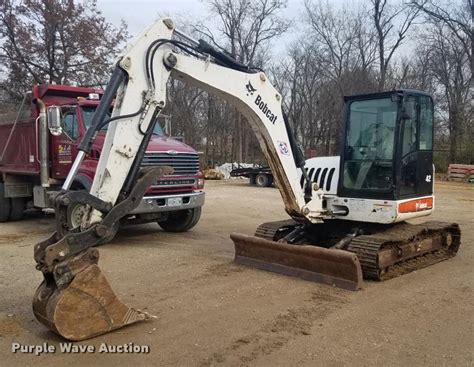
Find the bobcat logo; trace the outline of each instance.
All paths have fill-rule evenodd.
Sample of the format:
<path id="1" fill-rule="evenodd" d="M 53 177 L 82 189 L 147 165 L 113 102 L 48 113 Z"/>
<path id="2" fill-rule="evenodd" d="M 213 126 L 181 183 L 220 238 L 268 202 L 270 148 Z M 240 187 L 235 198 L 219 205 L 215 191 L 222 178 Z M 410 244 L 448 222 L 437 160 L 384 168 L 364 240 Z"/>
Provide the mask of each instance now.
<path id="1" fill-rule="evenodd" d="M 267 118 L 274 125 L 277 119 L 277 115 L 273 114 L 269 107 L 268 106 L 262 99 L 261 95 L 259 94 L 258 93 L 254 102 Z M 245 85 L 247 92 L 247 96 L 253 96 L 257 89 L 253 87 L 249 80 L 249 82 Z M 284 154 L 286 153 L 281 153 Z"/>
<path id="2" fill-rule="evenodd" d="M 249 81 L 246 85 L 247 92 L 247 96 L 252 95 L 253 95 L 256 90 Z"/>

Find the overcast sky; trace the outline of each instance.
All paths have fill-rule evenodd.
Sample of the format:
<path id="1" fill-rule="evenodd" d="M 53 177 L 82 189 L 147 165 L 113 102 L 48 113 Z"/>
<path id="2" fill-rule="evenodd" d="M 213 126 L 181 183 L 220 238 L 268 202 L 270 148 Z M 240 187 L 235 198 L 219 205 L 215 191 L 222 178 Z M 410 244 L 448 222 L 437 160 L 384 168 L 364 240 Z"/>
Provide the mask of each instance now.
<path id="1" fill-rule="evenodd" d="M 142 30 L 161 16 L 169 16 L 177 20 L 176 24 L 179 29 L 179 18 L 182 17 L 192 22 L 202 22 L 210 24 L 210 28 L 215 27 L 215 22 L 209 14 L 209 8 L 206 1 L 198 0 L 139 0 L 135 1 L 127 0 L 98 0 L 98 6 L 108 20 L 114 24 L 119 25 L 122 18 L 127 23 L 129 32 L 132 36 L 136 36 Z M 288 6 L 281 13 L 284 18 L 296 22 L 292 24 L 297 26 L 298 20 L 303 13 L 304 5 L 304 0 L 288 0 Z M 357 7 L 370 0 L 328 0 L 328 2 L 337 6 L 342 6 Z M 283 50 L 286 44 L 292 41 L 296 32 L 290 30 L 283 37 L 280 41 L 278 49 Z"/>
<path id="2" fill-rule="evenodd" d="M 121 19 L 125 20 L 128 26 L 129 33 L 134 36 L 157 19 L 163 16 L 169 16 L 175 19 L 177 28 L 179 28 L 179 19 L 183 18 L 190 22 L 199 22 L 208 23 L 211 29 L 217 25 L 210 15 L 209 8 L 206 1 L 198 0 L 139 0 L 135 1 L 125 0 L 98 0 L 98 6 L 108 20 L 115 24 L 120 24 Z M 294 19 L 301 13 L 303 6 L 303 0 L 289 0 L 287 8 L 282 11 L 282 16 L 288 19 Z"/>
<path id="3" fill-rule="evenodd" d="M 118 26 L 122 19 L 127 23 L 129 32 L 132 37 L 137 35 L 145 28 L 161 17 L 168 16 L 174 19 L 178 30 L 181 18 L 181 25 L 184 20 L 190 23 L 204 23 L 211 29 L 216 29 L 219 21 L 210 12 L 208 1 L 202 0 L 98 0 L 98 6 L 107 20 Z M 281 11 L 281 16 L 291 22 L 291 28 L 278 39 L 272 41 L 273 56 L 283 57 L 292 41 L 304 34 L 303 29 L 299 27 L 300 21 L 305 14 L 304 5 L 304 0 L 287 0 L 287 7 Z M 369 9 L 371 0 L 320 0 L 333 6 L 335 10 L 343 8 L 348 9 Z M 410 55 L 414 49 L 415 44 L 412 32 L 405 40 L 394 56 L 394 60 Z M 389 2 L 398 5 L 408 0 L 389 0 Z M 457 2 L 465 0 L 445 0 Z M 366 22 L 372 22 L 369 17 Z"/>
<path id="4" fill-rule="evenodd" d="M 161 16 L 170 16 L 177 15 L 196 19 L 200 20 L 206 17 L 207 13 L 206 7 L 203 2 L 196 0 L 139 0 L 135 1 L 119 0 L 98 0 L 98 6 L 108 20 L 115 24 L 119 24 L 121 19 L 125 20 L 128 25 L 128 28 L 131 35 L 135 35 L 155 20 Z"/>

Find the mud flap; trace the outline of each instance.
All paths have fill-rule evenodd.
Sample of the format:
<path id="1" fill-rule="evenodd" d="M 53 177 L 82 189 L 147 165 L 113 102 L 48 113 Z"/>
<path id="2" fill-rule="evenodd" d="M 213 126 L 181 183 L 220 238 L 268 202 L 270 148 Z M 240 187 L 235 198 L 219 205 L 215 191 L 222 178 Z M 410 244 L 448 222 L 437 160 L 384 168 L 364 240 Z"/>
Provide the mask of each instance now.
<path id="1" fill-rule="evenodd" d="M 230 236 L 234 243 L 235 251 L 235 262 L 241 264 L 306 280 L 330 285 L 350 290 L 357 290 L 361 288 L 363 283 L 363 277 L 360 263 L 356 255 L 348 251 L 310 246 L 292 245 L 271 241 L 257 237 L 233 233 Z"/>

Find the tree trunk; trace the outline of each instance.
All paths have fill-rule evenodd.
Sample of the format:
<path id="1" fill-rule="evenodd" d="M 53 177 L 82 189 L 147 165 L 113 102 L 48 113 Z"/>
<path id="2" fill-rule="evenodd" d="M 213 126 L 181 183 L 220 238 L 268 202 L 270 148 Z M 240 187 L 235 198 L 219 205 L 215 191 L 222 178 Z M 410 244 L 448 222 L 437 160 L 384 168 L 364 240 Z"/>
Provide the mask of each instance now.
<path id="1" fill-rule="evenodd" d="M 457 151 L 458 135 L 460 118 L 458 111 L 455 109 L 449 109 L 449 120 L 450 142 L 450 146 L 449 155 L 450 163 L 457 163 Z"/>

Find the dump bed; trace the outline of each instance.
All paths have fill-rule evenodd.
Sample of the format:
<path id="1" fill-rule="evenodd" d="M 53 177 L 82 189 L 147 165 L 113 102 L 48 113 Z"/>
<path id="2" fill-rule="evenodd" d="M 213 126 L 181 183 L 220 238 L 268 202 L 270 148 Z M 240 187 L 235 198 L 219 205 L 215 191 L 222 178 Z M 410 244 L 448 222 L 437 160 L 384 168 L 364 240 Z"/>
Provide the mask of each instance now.
<path id="1" fill-rule="evenodd" d="M 40 85 L 35 85 L 31 93 L 26 94 L 23 107 L 5 114 L 0 114 L 0 173 L 11 173 L 31 175 L 39 174 L 40 170 L 39 153 L 40 155 L 39 142 L 39 127 L 37 119 L 39 112 L 36 103 L 36 99 L 41 99 L 46 106 L 55 105 L 61 106 L 68 104 L 76 104 L 79 97 L 86 98 L 91 93 L 102 93 L 102 89 L 58 85 L 50 84 L 42 84 Z M 15 126 L 16 114 L 21 110 L 18 121 Z"/>
<path id="2" fill-rule="evenodd" d="M 12 173 L 32 175 L 33 174 L 39 174 L 40 169 L 39 158 L 38 135 L 38 128 L 35 118 L 29 113 L 23 113 L 20 119 L 14 127 L 16 113 L 0 114 L 0 173 Z"/>

